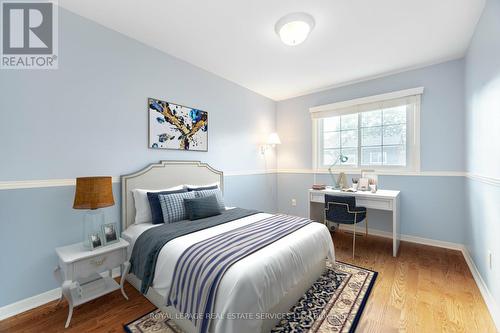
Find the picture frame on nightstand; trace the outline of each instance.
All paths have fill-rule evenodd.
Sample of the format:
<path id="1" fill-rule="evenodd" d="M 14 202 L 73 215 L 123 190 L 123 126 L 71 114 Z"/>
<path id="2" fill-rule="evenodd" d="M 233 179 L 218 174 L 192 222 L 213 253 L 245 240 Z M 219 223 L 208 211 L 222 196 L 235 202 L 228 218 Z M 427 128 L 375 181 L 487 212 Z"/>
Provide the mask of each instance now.
<path id="1" fill-rule="evenodd" d="M 104 244 L 107 245 L 114 243 L 119 241 L 118 231 L 117 227 L 117 223 L 110 223 L 102 225 L 102 233 L 104 240 Z"/>
<path id="2" fill-rule="evenodd" d="M 90 246 L 91 250 L 93 250 L 102 247 L 104 244 L 104 239 L 102 233 L 99 231 L 91 233 L 88 235 L 90 242 Z"/>

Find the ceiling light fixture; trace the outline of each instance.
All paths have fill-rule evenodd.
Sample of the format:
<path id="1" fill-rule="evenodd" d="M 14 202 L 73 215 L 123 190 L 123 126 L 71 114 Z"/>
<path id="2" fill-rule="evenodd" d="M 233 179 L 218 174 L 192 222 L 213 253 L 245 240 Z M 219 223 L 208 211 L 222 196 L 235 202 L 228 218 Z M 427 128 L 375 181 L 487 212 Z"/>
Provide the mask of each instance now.
<path id="1" fill-rule="evenodd" d="M 295 46 L 300 44 L 306 40 L 310 32 L 313 28 L 315 24 L 314 20 L 312 16 L 306 13 L 293 13 L 287 15 L 283 17 L 277 22 L 275 26 L 275 30 L 278 35 L 284 44 L 292 46 Z"/>

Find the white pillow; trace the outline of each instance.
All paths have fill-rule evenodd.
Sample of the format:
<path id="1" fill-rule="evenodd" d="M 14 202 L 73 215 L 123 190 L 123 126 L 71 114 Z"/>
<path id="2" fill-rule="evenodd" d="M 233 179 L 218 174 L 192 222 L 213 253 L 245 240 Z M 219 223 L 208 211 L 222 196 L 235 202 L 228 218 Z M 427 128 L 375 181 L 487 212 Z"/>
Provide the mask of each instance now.
<path id="1" fill-rule="evenodd" d="M 148 192 L 153 192 L 170 191 L 181 190 L 186 187 L 182 186 L 184 185 L 180 185 L 174 187 L 156 190 L 140 189 L 136 189 L 132 191 L 134 196 L 134 201 L 136 212 L 135 220 L 134 223 L 136 224 L 147 223 L 151 223 L 152 219 L 151 210 L 149 202 L 147 195 Z"/>
<path id="2" fill-rule="evenodd" d="M 198 189 L 202 189 L 208 187 L 217 186 L 219 189 L 220 187 L 219 181 L 215 183 L 210 184 L 198 185 L 186 184 L 185 187 L 189 190 Z"/>

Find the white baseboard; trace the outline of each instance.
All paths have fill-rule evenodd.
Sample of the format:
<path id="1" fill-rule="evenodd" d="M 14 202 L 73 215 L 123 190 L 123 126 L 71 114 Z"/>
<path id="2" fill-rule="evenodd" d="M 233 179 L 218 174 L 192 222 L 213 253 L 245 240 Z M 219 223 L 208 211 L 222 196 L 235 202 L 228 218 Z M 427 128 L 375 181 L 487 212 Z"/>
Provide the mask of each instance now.
<path id="1" fill-rule="evenodd" d="M 431 239 L 416 236 L 408 235 L 401 234 L 401 241 L 405 241 L 415 243 L 432 246 L 450 249 L 457 250 L 461 251 L 464 248 L 462 244 L 450 242 Z M 368 234 L 386 238 L 392 238 L 392 232 L 380 230 L 378 229 L 368 228 Z M 352 231 L 353 227 L 350 225 L 341 225 L 340 229 L 345 230 Z M 357 228 L 357 232 L 364 232 L 364 224 L 363 224 Z"/>
<path id="2" fill-rule="evenodd" d="M 61 295 L 61 288 L 56 288 L 43 293 L 27 298 L 8 305 L 4 306 L 0 308 L 0 320 L 2 320 L 29 310 L 45 304 L 58 299 Z"/>
<path id="3" fill-rule="evenodd" d="M 467 247 L 463 245 L 462 252 L 471 272 L 484 300 L 495 324 L 498 332 L 500 330 L 500 309 L 492 294 L 491 294 L 478 269 L 473 260 Z"/>
<path id="4" fill-rule="evenodd" d="M 24 312 L 45 304 L 55 300 L 59 299 L 61 295 L 61 288 L 60 287 L 48 291 L 16 302 L 2 307 L 0 307 L 0 321 L 10 317 Z M 113 278 L 120 276 L 120 268 L 118 267 L 112 270 L 112 274 Z M 106 275 L 108 273 L 102 273 L 102 275 Z"/>

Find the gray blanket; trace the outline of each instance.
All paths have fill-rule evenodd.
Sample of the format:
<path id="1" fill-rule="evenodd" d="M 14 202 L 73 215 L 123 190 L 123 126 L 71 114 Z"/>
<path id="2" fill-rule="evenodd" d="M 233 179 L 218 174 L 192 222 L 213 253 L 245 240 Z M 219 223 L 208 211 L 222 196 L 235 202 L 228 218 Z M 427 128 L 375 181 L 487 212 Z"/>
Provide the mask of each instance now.
<path id="1" fill-rule="evenodd" d="M 135 274 L 138 278 L 142 280 L 141 291 L 145 295 L 153 281 L 157 259 L 160 252 L 164 245 L 171 240 L 184 235 L 229 222 L 258 213 L 258 211 L 239 208 L 235 208 L 225 211 L 220 215 L 193 221 L 182 221 L 174 223 L 166 224 L 146 230 L 139 236 L 134 245 L 130 260 L 131 267 L 130 272 Z"/>

